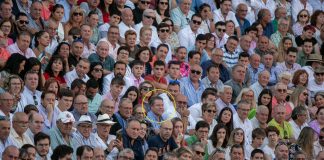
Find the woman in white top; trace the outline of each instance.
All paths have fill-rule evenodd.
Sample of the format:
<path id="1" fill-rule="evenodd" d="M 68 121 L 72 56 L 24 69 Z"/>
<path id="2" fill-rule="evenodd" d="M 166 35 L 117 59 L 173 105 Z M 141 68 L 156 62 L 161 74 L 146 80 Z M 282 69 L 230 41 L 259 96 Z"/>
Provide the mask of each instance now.
<path id="1" fill-rule="evenodd" d="M 55 4 L 57 5 L 53 6 L 53 10 L 52 8 L 50 19 L 52 19 L 58 26 L 57 30 L 55 31 L 57 31 L 57 35 L 56 40 L 57 38 L 58 42 L 61 42 L 64 38 L 64 28 L 62 22 L 61 22 L 64 15 L 64 9 L 63 5 L 59 4 Z"/>
<path id="2" fill-rule="evenodd" d="M 225 151 L 226 152 L 225 157 L 225 159 L 230 159 L 230 152 L 231 148 L 234 144 L 238 144 L 244 147 L 245 149 L 245 137 L 244 133 L 245 134 L 242 128 L 235 128 L 231 133 L 229 138 L 228 141 L 227 147 Z"/>
<path id="3" fill-rule="evenodd" d="M 217 114 L 217 108 L 215 103 L 211 104 L 212 103 L 206 103 L 201 106 L 202 108 L 202 117 L 197 119 L 197 122 L 202 120 L 206 122 L 210 125 L 210 127 L 209 131 L 208 136 L 211 136 L 214 128 L 216 126 L 217 122 L 215 119 L 215 118 Z"/>
<path id="4" fill-rule="evenodd" d="M 308 10 L 304 9 L 303 9 L 298 13 L 297 18 L 297 20 L 292 27 L 293 32 L 294 36 L 300 36 L 302 33 L 304 27 L 309 23 L 310 17 Z"/>
<path id="5" fill-rule="evenodd" d="M 207 146 L 208 148 L 208 153 L 210 156 L 212 152 L 217 149 L 225 149 L 227 145 L 228 139 L 228 135 L 226 126 L 222 123 L 218 124 L 217 124 L 213 130 L 212 134 L 209 138 Z"/>

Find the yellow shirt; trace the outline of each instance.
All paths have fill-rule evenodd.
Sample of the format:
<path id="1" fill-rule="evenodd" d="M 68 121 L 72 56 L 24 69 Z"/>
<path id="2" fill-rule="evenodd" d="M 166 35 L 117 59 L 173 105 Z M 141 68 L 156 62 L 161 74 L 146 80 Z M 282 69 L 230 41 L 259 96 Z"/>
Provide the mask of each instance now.
<path id="1" fill-rule="evenodd" d="M 287 138 L 294 138 L 293 132 L 293 128 L 292 128 L 291 124 L 285 121 L 284 122 L 284 128 L 281 127 L 279 123 L 277 123 L 273 118 L 268 124 L 268 126 L 273 126 L 277 128 L 279 130 L 280 134 L 280 138 L 284 139 Z"/>

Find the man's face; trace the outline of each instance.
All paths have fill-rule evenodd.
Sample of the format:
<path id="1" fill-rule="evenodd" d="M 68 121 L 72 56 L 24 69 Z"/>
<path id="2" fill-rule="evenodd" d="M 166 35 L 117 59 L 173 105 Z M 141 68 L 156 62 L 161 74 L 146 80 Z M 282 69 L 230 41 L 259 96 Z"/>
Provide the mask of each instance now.
<path id="1" fill-rule="evenodd" d="M 268 136 L 269 143 L 273 144 L 277 144 L 277 143 L 279 139 L 279 135 L 275 132 L 270 132 L 269 131 Z"/>
<path id="2" fill-rule="evenodd" d="M 59 100 L 59 105 L 60 107 L 66 109 L 64 110 L 68 110 L 71 106 L 73 102 L 73 97 L 62 96 Z"/>
<path id="3" fill-rule="evenodd" d="M 238 64 L 240 64 L 247 68 L 250 62 L 248 57 L 240 57 L 239 61 L 238 59 Z"/>
<path id="4" fill-rule="evenodd" d="M 233 79 L 236 81 L 243 82 L 245 77 L 246 71 L 243 67 L 239 66 L 234 70 L 233 71 Z"/>
<path id="5" fill-rule="evenodd" d="M 132 47 L 134 47 L 136 44 L 136 35 L 128 35 L 125 39 L 127 46 Z"/>
<path id="6" fill-rule="evenodd" d="M 0 140 L 4 141 L 5 140 L 9 137 L 11 125 L 9 121 L 3 121 L 5 120 L 1 121 L 0 122 Z"/>
<path id="7" fill-rule="evenodd" d="M 190 9 L 192 2 L 191 0 L 184 0 L 184 2 L 183 0 L 181 4 L 180 2 L 180 6 L 179 6 L 181 10 L 184 14 L 187 14 L 190 10 Z"/>
<path id="8" fill-rule="evenodd" d="M 285 85 L 278 85 L 278 86 L 275 92 L 275 96 L 278 100 L 278 98 L 281 99 L 285 99 L 287 96 L 287 86 Z"/>
<path id="9" fill-rule="evenodd" d="M 17 40 L 17 44 L 19 49 L 24 52 L 29 48 L 30 43 L 31 39 L 30 36 L 26 35 L 20 35 Z"/>
<path id="10" fill-rule="evenodd" d="M 195 65 L 189 70 L 191 70 L 189 74 L 190 80 L 193 81 L 198 81 L 201 77 L 202 70 L 200 66 L 196 65 Z"/>
<path id="11" fill-rule="evenodd" d="M 144 160 L 154 160 L 158 159 L 158 156 L 156 152 L 154 151 L 148 151 L 145 155 Z"/>
<path id="12" fill-rule="evenodd" d="M 97 53 L 100 58 L 104 59 L 108 56 L 109 52 L 109 47 L 107 43 L 102 42 L 101 45 L 99 45 L 97 49 Z"/>
<path id="13" fill-rule="evenodd" d="M 158 65 L 154 67 L 153 70 L 154 76 L 157 76 L 155 77 L 160 78 L 164 76 L 165 71 L 165 67 L 164 66 L 160 66 Z"/>
<path id="14" fill-rule="evenodd" d="M 89 152 L 86 148 L 83 153 L 80 157 L 78 155 L 77 160 L 93 160 L 94 154 L 92 150 L 90 151 Z"/>
<path id="15" fill-rule="evenodd" d="M 263 51 L 263 52 L 267 50 L 269 46 L 269 40 L 265 37 L 262 36 L 258 42 L 257 45 L 259 46 L 257 46 L 259 50 Z"/>
<path id="16" fill-rule="evenodd" d="M 163 59 L 164 61 L 166 57 L 168 52 L 168 48 L 164 47 L 160 47 L 157 51 L 156 55 L 158 59 L 163 61 Z"/>
<path id="17" fill-rule="evenodd" d="M 34 73 L 32 74 L 27 74 L 25 81 L 25 83 L 26 87 L 30 89 L 31 90 L 36 90 L 36 89 L 38 85 L 38 74 Z"/>
<path id="18" fill-rule="evenodd" d="M 133 22 L 133 14 L 131 10 L 129 9 L 127 9 L 127 10 L 123 12 L 122 17 L 121 17 L 123 22 L 127 25 L 131 25 Z"/>
<path id="19" fill-rule="evenodd" d="M 202 103 L 215 103 L 215 102 L 217 98 L 215 95 L 213 95 L 209 94 L 208 96 L 207 94 L 207 97 L 202 99 Z"/>
<path id="20" fill-rule="evenodd" d="M 288 160 L 288 147 L 285 145 L 281 145 L 277 147 L 275 151 L 275 153 L 276 159 L 283 160 Z"/>
<path id="21" fill-rule="evenodd" d="M 236 50 L 238 43 L 236 40 L 232 39 L 228 40 L 226 44 L 226 48 L 231 52 L 234 52 Z"/>
<path id="22" fill-rule="evenodd" d="M 97 129 L 98 135 L 104 135 L 104 137 L 108 137 L 110 130 L 112 125 L 107 124 L 103 123 L 98 123 L 97 125 Z"/>
<path id="23" fill-rule="evenodd" d="M 258 147 L 258 148 L 262 146 L 264 139 L 264 137 L 260 136 L 258 136 L 253 139 L 253 144 Z"/>
<path id="24" fill-rule="evenodd" d="M 98 14 L 92 14 L 89 18 L 89 25 L 93 27 L 96 27 L 97 26 L 99 21 L 99 17 Z"/>
<path id="25" fill-rule="evenodd" d="M 228 88 L 225 88 L 224 91 L 224 93 L 220 95 L 221 100 L 225 103 L 227 103 L 227 104 L 231 102 L 232 96 L 232 90 Z"/>
<path id="26" fill-rule="evenodd" d="M 278 31 L 281 32 L 287 32 L 289 29 L 289 22 L 287 21 L 281 21 L 280 25 L 279 23 L 278 26 Z"/>
<path id="27" fill-rule="evenodd" d="M 76 68 L 76 72 L 78 76 L 82 78 L 89 72 L 90 64 L 83 61 L 81 61 L 77 64 Z"/>
<path id="28" fill-rule="evenodd" d="M 297 53 L 295 52 L 289 52 L 289 53 L 286 57 L 286 63 L 290 65 L 293 65 L 296 61 L 297 57 Z"/>
<path id="29" fill-rule="evenodd" d="M 252 158 L 251 156 L 251 160 L 263 160 L 264 159 L 264 155 L 260 153 L 256 153 Z"/>
<path id="30" fill-rule="evenodd" d="M 244 158 L 244 154 L 242 148 L 233 148 L 233 149 L 230 155 L 232 160 L 243 160 Z"/>
<path id="31" fill-rule="evenodd" d="M 79 42 L 74 42 L 72 45 L 72 54 L 77 57 L 80 57 L 82 55 L 84 46 L 83 43 Z"/>
<path id="32" fill-rule="evenodd" d="M 35 114 L 34 116 L 33 114 L 33 120 L 29 122 L 29 127 L 32 132 L 32 133 L 36 134 L 42 131 L 42 129 L 44 125 L 44 121 L 43 117 L 39 114 Z"/>
<path id="33" fill-rule="evenodd" d="M 206 48 L 206 45 L 207 41 L 205 40 L 198 40 L 195 42 L 196 50 L 197 50 L 201 52 L 204 51 L 202 50 Z"/>
<path id="34" fill-rule="evenodd" d="M 127 129 L 126 127 L 126 132 L 128 136 L 132 139 L 134 139 L 138 138 L 140 131 L 140 127 L 141 129 L 140 123 L 137 121 L 131 121 L 128 125 Z"/>
<path id="35" fill-rule="evenodd" d="M 49 22 L 48 26 L 45 28 L 45 32 L 46 30 L 49 34 L 50 38 L 52 38 L 56 36 L 57 34 L 58 25 L 52 22 Z"/>
<path id="36" fill-rule="evenodd" d="M 81 29 L 81 35 L 82 39 L 90 40 L 88 39 L 90 39 L 92 35 L 92 31 L 90 27 L 91 26 L 85 25 L 83 25 Z"/>
<path id="37" fill-rule="evenodd" d="M 196 133 L 196 135 L 199 141 L 205 140 L 209 139 L 208 138 L 209 129 L 207 128 L 199 128 Z"/>
<path id="38" fill-rule="evenodd" d="M 31 158 L 33 160 L 36 158 L 36 149 L 32 147 L 29 147 L 27 150 L 28 158 Z"/>
<path id="39" fill-rule="evenodd" d="M 216 52 L 211 55 L 211 59 L 214 63 L 219 64 L 223 61 L 223 54 L 224 54 L 222 50 L 217 50 Z"/>
<path id="40" fill-rule="evenodd" d="M 14 104 L 14 97 L 9 93 L 4 93 L 0 98 L 1 98 L 0 101 L 0 106 L 2 107 L 2 111 L 8 113 L 11 111 Z"/>
<path id="41" fill-rule="evenodd" d="M 248 10 L 247 6 L 245 5 L 239 5 L 238 9 L 237 10 L 237 15 L 240 19 L 244 19 L 246 17 Z"/>
<path id="42" fill-rule="evenodd" d="M 284 107 L 280 106 L 280 110 L 279 108 L 275 109 L 275 113 L 274 118 L 278 123 L 282 123 L 285 119 L 286 113 L 286 111 Z"/>
<path id="43" fill-rule="evenodd" d="M 228 15 L 226 14 L 230 13 L 228 12 L 231 11 L 232 6 L 232 2 L 227 0 L 228 1 L 224 1 L 220 6 L 220 7 L 222 14 Z"/>
<path id="44" fill-rule="evenodd" d="M 249 36 L 245 37 L 240 40 L 240 46 L 243 50 L 244 51 L 248 52 L 250 48 L 252 40 L 253 39 Z"/>
<path id="45" fill-rule="evenodd" d="M 60 131 L 63 135 L 70 135 L 72 131 L 73 126 L 73 122 L 63 123 L 62 121 L 58 121 L 57 124 L 57 126 Z"/>
<path id="46" fill-rule="evenodd" d="M 172 136 L 173 126 L 171 123 L 169 124 L 165 124 L 160 127 L 160 135 L 163 140 L 167 140 Z"/>
<path id="47" fill-rule="evenodd" d="M 266 87 L 270 79 L 270 77 L 269 73 L 264 73 L 260 75 L 258 80 L 261 85 L 261 86 Z"/>
<path id="48" fill-rule="evenodd" d="M 19 150 L 15 148 L 16 149 L 12 148 L 10 150 L 9 148 L 9 152 L 8 150 L 5 154 L 2 155 L 2 160 L 18 160 L 19 158 Z"/>
<path id="49" fill-rule="evenodd" d="M 138 7 L 140 10 L 144 10 L 149 8 L 150 6 L 151 1 L 147 0 L 142 0 L 138 3 Z"/>
<path id="50" fill-rule="evenodd" d="M 178 79 L 180 76 L 180 65 L 171 64 L 171 65 L 168 70 L 168 72 L 171 78 L 176 79 Z"/>
<path id="51" fill-rule="evenodd" d="M 111 93 L 116 96 L 119 96 L 122 91 L 124 86 L 122 85 L 115 84 L 111 85 Z"/>
<path id="52" fill-rule="evenodd" d="M 119 34 L 120 36 L 119 31 L 119 29 L 117 28 L 112 28 L 108 30 L 108 38 L 109 42 L 116 43 L 117 43 L 119 39 Z"/>
<path id="53" fill-rule="evenodd" d="M 119 108 L 119 109 L 121 116 L 125 118 L 125 119 L 130 118 L 132 114 L 132 110 L 133 108 L 132 103 L 123 103 Z"/>
<path id="54" fill-rule="evenodd" d="M 215 30 L 216 32 L 217 37 L 222 38 L 223 38 L 223 37 L 225 34 L 226 29 L 225 25 L 218 25 Z"/>
<path id="55" fill-rule="evenodd" d="M 121 61 L 127 64 L 128 64 L 129 52 L 129 51 L 123 49 L 121 50 L 120 50 L 119 54 L 117 56 L 117 61 Z"/>
<path id="56" fill-rule="evenodd" d="M 30 10 L 32 18 L 36 20 L 38 20 L 40 17 L 41 19 L 42 5 L 41 3 L 33 3 L 31 7 L 31 12 Z"/>
<path id="57" fill-rule="evenodd" d="M 79 112 L 81 115 L 85 115 L 88 111 L 88 101 L 86 97 L 82 95 L 83 96 L 79 96 L 75 99 L 74 106 L 74 107 L 78 113 Z"/>
<path id="58" fill-rule="evenodd" d="M 170 29 L 169 27 L 163 27 L 159 29 L 158 34 L 159 38 L 163 40 L 167 39 L 169 37 L 169 33 Z"/>
<path id="59" fill-rule="evenodd" d="M 312 53 L 313 49 L 313 44 L 310 42 L 305 42 L 302 48 L 303 48 L 303 50 L 304 54 L 308 55 Z"/>
<path id="60" fill-rule="evenodd" d="M 251 108 L 249 104 L 243 104 L 239 106 L 237 110 L 238 116 L 241 117 L 239 118 L 243 120 L 247 119 L 248 113 L 249 112 Z"/>
<path id="61" fill-rule="evenodd" d="M 194 154 L 193 159 L 196 160 L 203 160 L 203 158 L 205 153 L 204 148 L 203 148 L 199 146 L 198 146 L 194 148 L 193 151 Z"/>
<path id="62" fill-rule="evenodd" d="M 36 147 L 35 145 L 38 154 L 43 157 L 47 155 L 49 151 L 50 146 L 50 142 L 49 139 L 46 138 L 46 139 L 39 140 L 36 145 Z"/>
<path id="63" fill-rule="evenodd" d="M 140 77 L 144 72 L 144 66 L 142 65 L 134 65 L 132 69 L 132 73 L 133 73 L 135 77 Z"/>
<path id="64" fill-rule="evenodd" d="M 192 31 L 196 32 L 199 28 L 201 24 L 202 20 L 201 17 L 194 16 L 190 22 L 190 26 Z"/>
<path id="65" fill-rule="evenodd" d="M 225 160 L 225 154 L 220 152 L 216 152 L 218 153 L 216 153 L 211 157 L 215 160 Z"/>
<path id="66" fill-rule="evenodd" d="M 124 76 L 126 72 L 126 66 L 123 64 L 117 64 L 114 69 L 114 74 L 115 76 L 119 76 L 124 77 Z"/>
<path id="67" fill-rule="evenodd" d="M 49 94 L 46 94 L 42 100 L 42 104 L 44 108 L 45 106 L 45 108 L 49 106 L 54 107 L 55 101 L 55 95 L 51 93 L 47 93 Z"/>
<path id="68" fill-rule="evenodd" d="M 263 64 L 264 64 L 266 68 L 271 68 L 273 64 L 273 55 L 269 54 L 267 54 L 263 56 Z"/>
<path id="69" fill-rule="evenodd" d="M 324 73 L 314 73 L 315 76 L 314 77 L 316 82 L 321 84 L 322 83 L 324 82 Z"/>
<path id="70" fill-rule="evenodd" d="M 177 59 L 181 62 L 184 62 L 186 57 L 186 48 L 181 48 L 181 50 L 180 48 L 176 54 Z"/>
<path id="71" fill-rule="evenodd" d="M 99 0 L 88 0 L 88 3 L 91 8 L 95 8 L 98 7 L 99 3 Z"/>
<path id="72" fill-rule="evenodd" d="M 18 134 L 22 134 L 25 133 L 28 128 L 28 117 L 29 116 L 26 115 L 18 117 L 16 121 L 13 121 L 13 127 Z"/>
<path id="73" fill-rule="evenodd" d="M 168 85 L 168 90 L 173 97 L 177 97 L 175 96 L 179 95 L 180 91 L 180 86 L 178 85 Z"/>
<path id="74" fill-rule="evenodd" d="M 95 88 L 89 87 L 88 89 L 87 87 L 86 95 L 89 99 L 93 99 L 98 92 L 99 88 Z"/>
<path id="75" fill-rule="evenodd" d="M 209 16 L 214 13 L 211 12 L 211 8 L 209 7 L 204 7 L 200 13 L 203 19 L 207 19 L 208 17 Z"/>
<path id="76" fill-rule="evenodd" d="M 263 124 L 267 123 L 269 112 L 267 109 L 261 109 L 260 111 L 256 113 L 256 117 L 258 121 L 262 124 Z"/>
<path id="77" fill-rule="evenodd" d="M 96 149 L 94 152 L 94 159 L 92 160 L 105 160 L 105 154 L 103 149 Z"/>
<path id="78" fill-rule="evenodd" d="M 158 99 L 156 100 L 155 100 L 153 105 L 151 107 L 152 112 L 158 116 L 161 116 L 162 115 L 164 111 L 164 108 L 163 101 Z"/>
<path id="79" fill-rule="evenodd" d="M 151 12 L 152 13 L 147 13 L 144 15 L 143 13 L 142 21 L 143 25 L 151 26 L 153 24 L 155 17 L 155 13 Z"/>
<path id="80" fill-rule="evenodd" d="M 86 138 L 90 137 L 90 136 L 92 129 L 92 124 L 86 123 L 80 123 L 77 127 L 78 130 L 84 138 Z"/>
<path id="81" fill-rule="evenodd" d="M 250 63 L 253 68 L 257 69 L 259 67 L 261 59 L 261 57 L 257 55 L 255 55 L 251 57 L 251 59 Z"/>
<path id="82" fill-rule="evenodd" d="M 17 23 L 16 23 L 18 28 L 22 31 L 26 31 L 27 30 L 27 26 L 29 22 L 28 19 L 28 17 L 26 16 L 20 16 L 17 21 Z"/>
<path id="83" fill-rule="evenodd" d="M 10 4 L 3 3 L 1 6 L 1 9 L 0 14 L 3 19 L 9 19 L 12 15 L 12 9 Z"/>

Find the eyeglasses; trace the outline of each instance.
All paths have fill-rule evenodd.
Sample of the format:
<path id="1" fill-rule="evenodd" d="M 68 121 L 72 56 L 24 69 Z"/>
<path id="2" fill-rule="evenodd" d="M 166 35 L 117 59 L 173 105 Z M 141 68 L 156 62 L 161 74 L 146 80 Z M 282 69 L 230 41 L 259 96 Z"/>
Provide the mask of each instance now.
<path id="1" fill-rule="evenodd" d="M 307 97 L 308 97 L 309 94 L 305 92 L 302 94 Z"/>
<path id="2" fill-rule="evenodd" d="M 33 98 L 34 102 L 34 106 L 35 104 L 37 107 L 38 103 L 37 98 L 34 94 Z"/>
<path id="3" fill-rule="evenodd" d="M 160 2 L 161 5 L 168 5 L 168 2 Z"/>
<path id="4" fill-rule="evenodd" d="M 194 152 L 198 155 L 204 156 L 205 154 L 205 152 L 196 151 Z"/>
<path id="5" fill-rule="evenodd" d="M 73 37 L 72 35 L 73 39 L 81 38 L 81 35 L 73 35 Z"/>
<path id="6" fill-rule="evenodd" d="M 249 109 L 237 108 L 240 110 L 245 112 L 249 112 L 251 110 Z"/>
<path id="7" fill-rule="evenodd" d="M 29 24 L 29 21 L 19 20 L 17 21 L 21 24 Z"/>
<path id="8" fill-rule="evenodd" d="M 193 74 L 200 75 L 201 73 L 201 71 L 193 70 L 191 70 L 192 75 Z"/>
<path id="9" fill-rule="evenodd" d="M 180 105 L 187 105 L 187 102 L 183 101 L 178 101 L 176 102 Z"/>
<path id="10" fill-rule="evenodd" d="M 324 139 L 324 136 L 319 136 L 319 139 Z"/>
<path id="11" fill-rule="evenodd" d="M 201 21 L 193 20 L 192 21 L 193 23 L 199 25 L 201 24 Z"/>
<path id="12" fill-rule="evenodd" d="M 73 16 L 83 16 L 83 13 L 81 12 L 75 12 L 74 11 Z"/>
<path id="13" fill-rule="evenodd" d="M 146 17 L 146 18 L 154 20 L 156 18 L 151 16 L 145 15 L 143 16 Z"/>
<path id="14" fill-rule="evenodd" d="M 89 103 L 87 102 L 81 102 L 77 103 L 74 104 L 78 105 L 87 105 Z"/>
<path id="15" fill-rule="evenodd" d="M 209 113 L 216 113 L 218 111 L 214 110 L 205 110 Z"/>
<path id="16" fill-rule="evenodd" d="M 316 76 L 324 76 L 324 73 L 315 73 Z"/>
<path id="17" fill-rule="evenodd" d="M 142 87 L 142 90 L 146 91 L 150 91 L 154 89 L 153 87 Z"/>
<path id="18" fill-rule="evenodd" d="M 301 15 L 303 14 L 299 15 L 299 17 L 304 18 L 309 16 L 307 15 Z"/>
<path id="19" fill-rule="evenodd" d="M 225 32 L 227 30 L 225 29 L 217 28 L 217 31 L 220 32 Z"/>
<path id="20" fill-rule="evenodd" d="M 165 32 L 169 32 L 169 29 L 160 29 L 160 32 L 165 33 Z"/>
<path id="21" fill-rule="evenodd" d="M 97 72 L 103 72 L 103 69 L 95 68 L 94 67 L 94 71 Z"/>
<path id="22" fill-rule="evenodd" d="M 150 1 L 141 1 L 142 4 L 150 4 Z"/>
<path id="23" fill-rule="evenodd" d="M 277 89 L 278 92 L 282 93 L 286 93 L 288 91 L 285 89 Z"/>

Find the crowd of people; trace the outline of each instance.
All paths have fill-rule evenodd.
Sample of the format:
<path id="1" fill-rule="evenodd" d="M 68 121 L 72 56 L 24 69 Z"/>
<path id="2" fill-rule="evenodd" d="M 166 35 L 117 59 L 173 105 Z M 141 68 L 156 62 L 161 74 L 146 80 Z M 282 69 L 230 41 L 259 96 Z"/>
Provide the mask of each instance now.
<path id="1" fill-rule="evenodd" d="M 7 160 L 231 160 L 324 160 L 324 154 L 324 0 L 318 0 L 60 0 L 1 0 L 0 5 L 0 159 Z"/>

